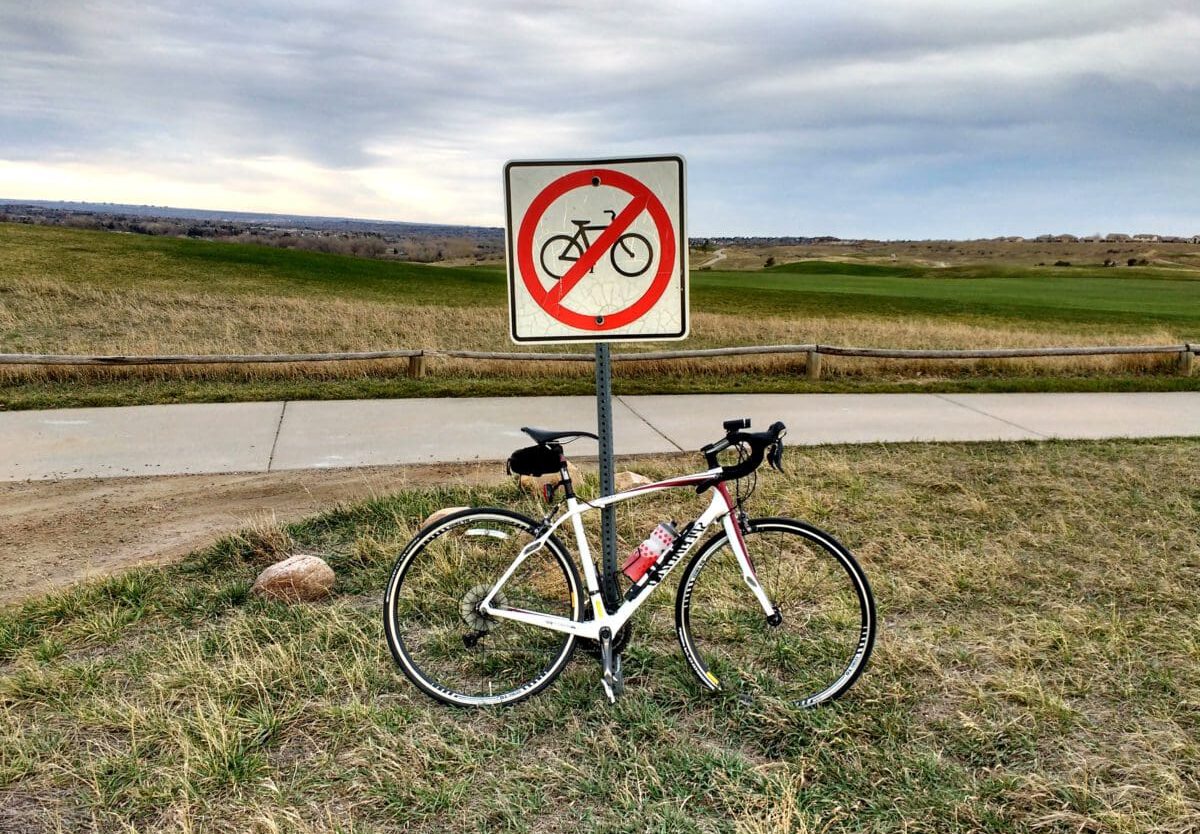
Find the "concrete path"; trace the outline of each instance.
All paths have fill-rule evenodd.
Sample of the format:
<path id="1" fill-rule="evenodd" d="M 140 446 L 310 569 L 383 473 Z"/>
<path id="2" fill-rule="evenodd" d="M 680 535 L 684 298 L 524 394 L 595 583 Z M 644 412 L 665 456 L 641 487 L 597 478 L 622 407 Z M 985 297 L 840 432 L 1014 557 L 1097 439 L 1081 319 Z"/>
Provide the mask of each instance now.
<path id="1" fill-rule="evenodd" d="M 520 426 L 595 430 L 595 405 L 592 397 L 425 399 L 172 405 L 0 413 L 0 481 L 180 474 L 241 473 L 396 464 L 505 459 L 512 450 L 529 443 Z M 866 443 L 908 441 L 967 441 L 1129 437 L 1200 436 L 1200 392 L 1087 394 L 695 395 L 618 397 L 613 404 L 617 455 L 692 451 L 720 436 L 722 420 L 748 415 L 759 430 L 780 419 L 788 425 L 788 444 Z M 570 448 L 575 457 L 593 456 L 598 452 L 593 441 L 580 441 Z"/>

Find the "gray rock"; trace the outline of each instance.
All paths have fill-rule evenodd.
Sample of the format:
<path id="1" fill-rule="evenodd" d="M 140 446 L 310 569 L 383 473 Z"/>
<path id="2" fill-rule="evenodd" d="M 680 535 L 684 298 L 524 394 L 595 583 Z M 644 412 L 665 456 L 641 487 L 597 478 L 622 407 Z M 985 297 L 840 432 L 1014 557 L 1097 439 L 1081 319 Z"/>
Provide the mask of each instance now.
<path id="1" fill-rule="evenodd" d="M 334 572 L 325 561 L 317 556 L 298 554 L 270 566 L 259 575 L 252 588 L 250 593 L 287 602 L 311 601 L 321 599 L 330 594 L 335 580 Z"/>
<path id="2" fill-rule="evenodd" d="M 456 512 L 467 509 L 467 507 L 447 507 L 436 511 L 430 514 L 421 525 L 422 528 L 429 526 Z"/>
<path id="3" fill-rule="evenodd" d="M 624 471 L 616 473 L 614 477 L 615 487 L 617 491 L 623 491 L 631 489 L 638 486 L 644 486 L 653 483 L 650 478 L 632 471 Z"/>

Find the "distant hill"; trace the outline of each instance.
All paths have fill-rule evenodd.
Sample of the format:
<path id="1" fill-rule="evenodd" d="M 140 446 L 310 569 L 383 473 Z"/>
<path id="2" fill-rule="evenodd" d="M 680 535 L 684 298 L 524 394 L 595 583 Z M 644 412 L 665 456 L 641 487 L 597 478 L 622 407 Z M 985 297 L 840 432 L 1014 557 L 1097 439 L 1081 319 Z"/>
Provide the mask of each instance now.
<path id="1" fill-rule="evenodd" d="M 503 237 L 503 229 L 498 227 L 483 227 L 443 224 L 429 224 L 381 220 L 182 208 L 163 206 L 70 201 L 24 200 L 0 198 L 0 206 L 25 206 L 54 211 L 150 218 L 160 218 L 260 225 L 269 228 L 306 229 L 322 231 L 378 233 L 397 235 L 460 237 L 490 239 Z"/>

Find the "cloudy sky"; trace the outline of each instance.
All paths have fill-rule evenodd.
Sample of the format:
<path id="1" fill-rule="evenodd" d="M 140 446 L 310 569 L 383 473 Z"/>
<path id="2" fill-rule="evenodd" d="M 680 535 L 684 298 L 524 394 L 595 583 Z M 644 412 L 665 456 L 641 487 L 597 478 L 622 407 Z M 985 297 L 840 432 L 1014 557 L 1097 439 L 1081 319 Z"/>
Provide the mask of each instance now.
<path id="1" fill-rule="evenodd" d="M 1200 1 L 1186 0 L 858 0 L 854 2 L 575 2 L 571 0 L 355 3 L 344 0 L 155 0 L 0 0 L 0 197 L 101 201 L 491 225 L 503 224 L 501 173 L 505 160 L 680 153 L 688 159 L 690 234 L 784 234 L 915 238 L 1110 231 L 1200 234 Z"/>

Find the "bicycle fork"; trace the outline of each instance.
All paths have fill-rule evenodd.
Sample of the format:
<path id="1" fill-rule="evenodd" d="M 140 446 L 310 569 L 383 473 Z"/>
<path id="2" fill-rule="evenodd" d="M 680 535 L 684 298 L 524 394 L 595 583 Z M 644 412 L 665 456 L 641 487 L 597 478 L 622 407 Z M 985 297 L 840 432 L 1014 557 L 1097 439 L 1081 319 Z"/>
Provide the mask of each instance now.
<path id="1" fill-rule="evenodd" d="M 728 541 L 740 568 L 743 581 L 752 592 L 762 608 L 768 624 L 772 626 L 780 625 L 782 617 L 778 609 L 766 594 L 757 579 L 750 556 L 743 537 L 741 519 L 731 512 L 722 519 Z"/>
<path id="2" fill-rule="evenodd" d="M 753 566 L 743 535 L 742 528 L 746 517 L 731 499 L 726 486 L 723 482 L 716 485 L 715 489 L 723 498 L 728 509 L 722 520 L 726 536 L 742 574 L 742 579 L 758 601 L 770 626 L 777 626 L 783 621 L 778 609 L 768 597 L 758 581 Z"/>

